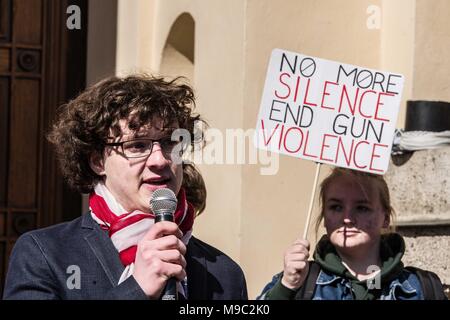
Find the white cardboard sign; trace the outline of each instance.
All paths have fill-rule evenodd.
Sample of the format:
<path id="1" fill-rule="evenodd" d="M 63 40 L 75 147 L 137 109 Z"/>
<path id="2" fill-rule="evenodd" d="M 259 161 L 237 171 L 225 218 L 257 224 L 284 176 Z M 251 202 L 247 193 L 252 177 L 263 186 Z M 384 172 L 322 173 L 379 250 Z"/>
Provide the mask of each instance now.
<path id="1" fill-rule="evenodd" d="M 398 74 L 370 69 L 304 55 L 279 49 L 273 49 L 269 64 L 257 124 L 255 142 L 257 147 L 299 158 L 383 175 L 387 171 L 404 81 L 404 77 Z"/>

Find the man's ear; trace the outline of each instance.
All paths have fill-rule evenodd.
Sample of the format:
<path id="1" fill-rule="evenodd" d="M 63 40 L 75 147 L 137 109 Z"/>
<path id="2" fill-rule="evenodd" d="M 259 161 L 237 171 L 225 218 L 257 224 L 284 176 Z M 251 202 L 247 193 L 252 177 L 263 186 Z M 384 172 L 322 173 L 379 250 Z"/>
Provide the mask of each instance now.
<path id="1" fill-rule="evenodd" d="M 101 176 L 105 175 L 104 162 L 103 157 L 98 154 L 99 153 L 93 152 L 95 153 L 92 153 L 89 160 L 89 164 L 91 168 L 97 175 Z"/>

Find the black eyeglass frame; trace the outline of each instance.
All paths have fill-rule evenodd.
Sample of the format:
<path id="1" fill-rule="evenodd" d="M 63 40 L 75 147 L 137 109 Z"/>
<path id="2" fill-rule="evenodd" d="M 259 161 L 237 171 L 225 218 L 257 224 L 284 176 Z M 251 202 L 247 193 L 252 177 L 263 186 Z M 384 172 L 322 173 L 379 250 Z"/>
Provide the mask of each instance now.
<path id="1" fill-rule="evenodd" d="M 168 141 L 173 142 L 173 146 L 174 148 L 176 144 L 183 142 L 174 140 L 173 141 L 171 137 L 166 137 L 158 139 L 144 138 L 135 138 L 128 140 L 117 142 L 115 142 L 105 143 L 105 146 L 117 147 L 121 147 L 122 155 L 127 158 L 142 158 L 147 157 L 151 155 L 153 151 L 153 147 L 156 142 L 158 142 L 163 149 L 161 142 L 162 141 Z M 149 153 L 145 155 L 137 156 L 130 156 L 126 155 L 124 149 L 123 145 L 128 142 L 132 142 L 134 141 L 151 141 L 151 147 Z M 183 148 L 182 152 L 185 149 Z"/>

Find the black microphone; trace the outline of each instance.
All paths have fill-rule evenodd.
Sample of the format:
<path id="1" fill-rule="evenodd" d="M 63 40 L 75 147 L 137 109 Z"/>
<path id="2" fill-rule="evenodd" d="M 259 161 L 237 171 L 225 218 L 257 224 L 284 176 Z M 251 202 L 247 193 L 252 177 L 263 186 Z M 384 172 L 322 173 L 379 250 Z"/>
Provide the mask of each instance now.
<path id="1" fill-rule="evenodd" d="M 150 207 L 155 216 L 155 223 L 162 221 L 167 221 L 174 222 L 174 213 L 176 209 L 177 205 L 177 200 L 176 196 L 173 191 L 167 188 L 162 188 L 154 191 L 150 200 Z M 168 279 L 164 290 L 161 297 L 161 300 L 178 300 L 177 283 L 175 278 Z"/>

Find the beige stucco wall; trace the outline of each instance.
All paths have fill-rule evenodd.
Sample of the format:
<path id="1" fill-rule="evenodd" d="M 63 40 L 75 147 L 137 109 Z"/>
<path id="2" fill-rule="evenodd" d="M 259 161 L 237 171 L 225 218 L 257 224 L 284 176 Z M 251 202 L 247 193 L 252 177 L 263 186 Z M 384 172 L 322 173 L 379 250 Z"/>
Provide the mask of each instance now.
<path id="1" fill-rule="evenodd" d="M 246 19 L 245 97 L 244 126 L 248 128 L 255 126 L 268 62 L 272 48 L 276 47 L 327 59 L 340 61 L 374 68 L 378 67 L 380 56 L 379 51 L 380 33 L 366 28 L 366 8 L 371 4 L 376 4 L 380 1 L 302 1 L 301 6 L 297 0 L 283 1 L 283 5 L 275 6 L 273 1 L 249 0 Z M 287 246 L 303 233 L 315 171 L 315 163 L 307 161 L 284 156 L 280 158 L 280 170 L 276 176 L 261 176 L 256 167 L 245 167 L 243 173 L 243 199 L 247 199 L 242 205 L 242 229 L 241 264 L 247 272 L 250 293 L 253 298 L 275 272 L 282 270 L 283 262 L 283 253 Z"/>
<path id="2" fill-rule="evenodd" d="M 382 18 L 380 31 L 381 35 L 380 52 L 380 69 L 399 73 L 404 75 L 405 81 L 401 104 L 397 122 L 397 127 L 404 127 L 406 108 L 406 100 L 410 99 L 413 95 L 413 84 L 414 80 L 413 73 L 414 68 L 415 32 L 415 15 L 416 11 L 415 0 L 398 0 L 394 1 L 388 0 L 382 0 L 381 4 L 382 12 Z"/>
<path id="3" fill-rule="evenodd" d="M 210 126 L 219 129 L 223 132 L 228 128 L 242 128 L 243 110 L 244 30 L 245 1 L 238 0 L 226 1 L 215 0 L 211 1 L 146 1 L 138 0 L 133 7 L 129 1 L 119 1 L 119 10 L 123 6 L 123 14 L 119 14 L 119 26 L 123 25 L 123 45 L 121 45 L 119 36 L 117 71 L 122 74 L 131 71 L 142 71 L 159 73 L 166 40 L 172 25 L 179 15 L 185 12 L 191 14 L 195 22 L 195 62 L 192 82 L 197 94 L 197 110 L 206 119 Z M 204 177 L 208 190 L 207 209 L 196 221 L 194 232 L 198 237 L 217 246 L 236 260 L 240 260 L 241 239 L 240 234 L 242 183 L 241 167 L 233 165 L 199 165 L 200 169 Z M 130 29 L 135 29 L 136 39 L 132 39 Z M 130 21 L 135 27 L 125 27 Z M 140 12 L 141 18 L 135 13 Z M 136 48 L 135 52 L 129 48 Z M 146 39 L 142 39 L 144 33 Z"/>
<path id="4" fill-rule="evenodd" d="M 413 100 L 437 100 L 450 101 L 450 59 L 449 55 L 450 49 L 450 28 L 449 24 L 450 8 L 450 2 L 446 0 L 416 0 L 416 25 L 415 30 L 414 73 Z"/>
<path id="5" fill-rule="evenodd" d="M 450 2 L 434 0 L 439 11 L 435 19 L 435 6 L 424 0 L 346 0 L 286 0 L 282 1 L 264 0 L 170 0 L 119 0 L 117 63 L 117 74 L 133 71 L 146 71 L 159 72 L 166 39 L 173 23 L 183 11 L 191 14 L 195 22 L 195 59 L 192 79 L 197 95 L 198 109 L 213 127 L 224 131 L 229 128 L 254 129 L 270 52 L 276 47 L 337 61 L 400 73 L 406 75 L 406 83 L 398 126 L 403 126 L 406 100 L 412 98 L 435 98 L 450 100 L 448 81 L 449 59 L 445 60 L 449 33 L 446 21 L 450 7 Z M 298 236 L 302 234 L 312 186 L 315 163 L 283 156 L 280 159 L 278 174 L 270 176 L 262 176 L 258 165 L 201 165 L 208 189 L 207 211 L 197 219 L 194 233 L 200 238 L 218 247 L 240 263 L 246 274 L 250 298 L 254 298 L 271 276 L 282 268 L 283 251 Z M 367 23 L 369 6 L 380 7 L 382 20 L 379 28 L 369 29 Z M 434 73 L 424 65 L 431 60 Z M 434 27 L 436 23 L 439 31 L 430 35 Z M 436 46 L 439 50 L 435 52 L 427 46 Z M 321 178 L 329 169 L 325 167 L 322 171 Z M 440 80 L 438 88 L 432 84 Z M 312 243 L 314 238 L 310 231 Z"/>

